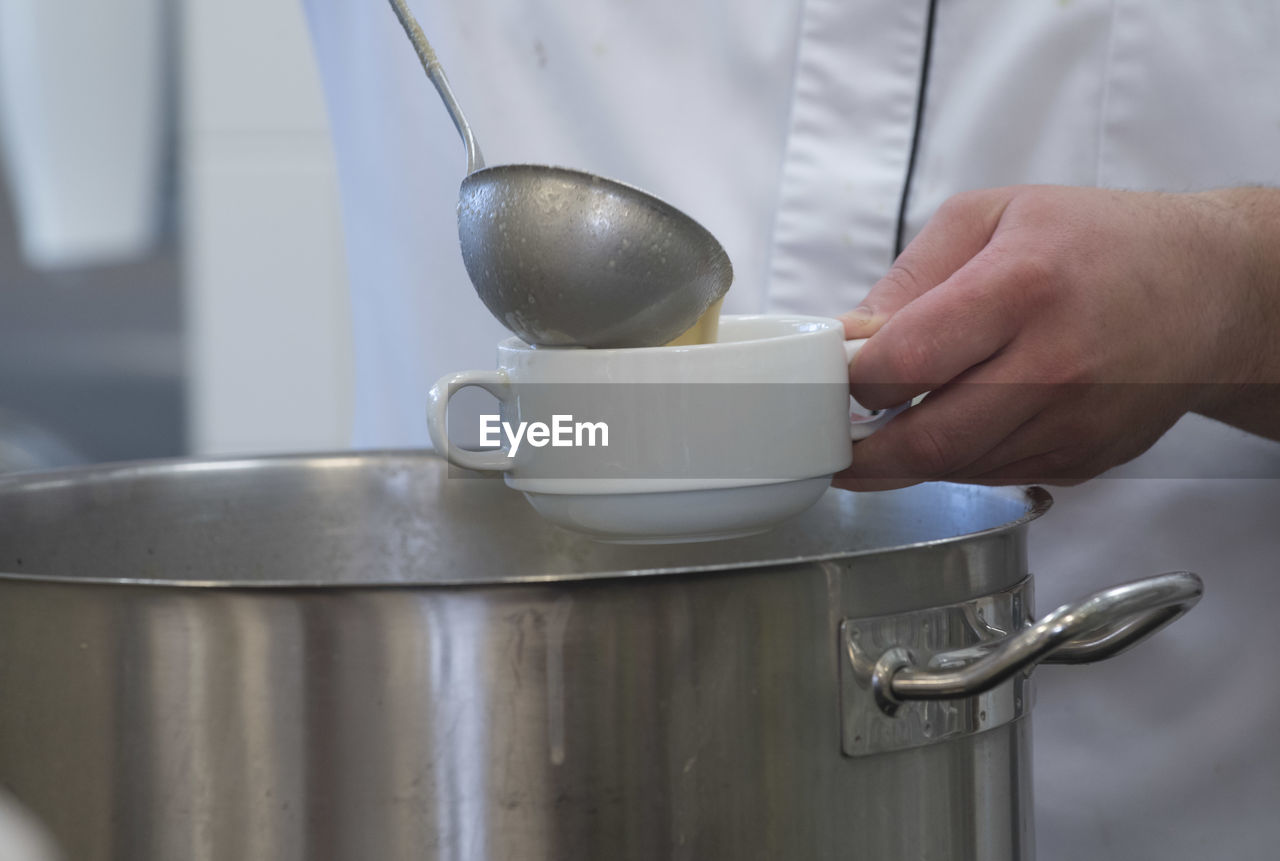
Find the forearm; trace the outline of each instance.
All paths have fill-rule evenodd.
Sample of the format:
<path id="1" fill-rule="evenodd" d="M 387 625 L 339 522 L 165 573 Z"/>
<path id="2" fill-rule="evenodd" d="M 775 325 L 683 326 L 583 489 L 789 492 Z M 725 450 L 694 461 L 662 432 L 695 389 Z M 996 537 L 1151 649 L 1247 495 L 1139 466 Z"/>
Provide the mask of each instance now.
<path id="1" fill-rule="evenodd" d="M 1218 285 L 1237 306 L 1234 322 L 1220 333 L 1217 380 L 1206 388 L 1197 412 L 1267 438 L 1280 439 L 1280 188 L 1239 188 L 1204 193 L 1202 197 L 1217 209 L 1215 223 L 1222 232 L 1209 241 L 1223 244 L 1223 284 L 1206 286 L 1206 301 L 1212 301 Z"/>

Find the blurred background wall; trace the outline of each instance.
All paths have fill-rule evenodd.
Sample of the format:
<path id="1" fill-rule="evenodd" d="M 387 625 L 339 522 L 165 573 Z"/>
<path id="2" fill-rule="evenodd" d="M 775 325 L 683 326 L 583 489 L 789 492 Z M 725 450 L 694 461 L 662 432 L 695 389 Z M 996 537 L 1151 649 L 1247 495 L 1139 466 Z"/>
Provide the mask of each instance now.
<path id="1" fill-rule="evenodd" d="M 182 213 L 189 342 L 190 440 L 195 453 L 289 451 L 342 447 L 348 444 L 351 382 L 350 333 L 336 175 L 322 94 L 301 4 L 298 0 L 183 0 L 181 117 Z"/>
<path id="2" fill-rule="evenodd" d="M 351 399 L 350 340 L 336 180 L 323 103 L 301 5 L 295 0 L 104 0 L 97 4 L 51 4 L 41 0 L 0 0 L 0 212 L 0 469 L 192 454 L 260 453 L 346 447 Z"/>

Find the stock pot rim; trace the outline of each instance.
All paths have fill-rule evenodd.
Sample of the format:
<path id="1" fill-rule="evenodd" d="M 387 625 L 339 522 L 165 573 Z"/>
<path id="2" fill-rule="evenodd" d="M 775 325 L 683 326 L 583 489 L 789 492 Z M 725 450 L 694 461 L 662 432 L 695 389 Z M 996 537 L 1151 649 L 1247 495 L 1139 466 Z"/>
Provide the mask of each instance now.
<path id="1" fill-rule="evenodd" d="M 480 579 L 435 579 L 429 580 L 379 579 L 340 581 L 313 579 L 182 579 L 174 577 L 107 577 L 8 571 L 0 567 L 0 582 L 112 586 L 135 586 L 228 591 L 333 591 L 457 588 L 590 582 L 761 569 L 859 559 L 945 546 L 1021 529 L 1044 514 L 1054 503 L 1047 489 L 1032 484 L 1002 487 L 962 486 L 974 494 L 1019 496 L 1025 508 L 1020 516 L 990 527 L 934 539 L 892 545 L 716 562 L 563 573 L 532 573 Z M 400 448 L 306 452 L 258 455 L 233 455 L 124 461 L 0 475 L 0 499 L 12 493 L 185 472 L 216 472 L 269 468 L 273 465 L 357 466 L 372 460 L 440 459 L 431 449 Z"/>

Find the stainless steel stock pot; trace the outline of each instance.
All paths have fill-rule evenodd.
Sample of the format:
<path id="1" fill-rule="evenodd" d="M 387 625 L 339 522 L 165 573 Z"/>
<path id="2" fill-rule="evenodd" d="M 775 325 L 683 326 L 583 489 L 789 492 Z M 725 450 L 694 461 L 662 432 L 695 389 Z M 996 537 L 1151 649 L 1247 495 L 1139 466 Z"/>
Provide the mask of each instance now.
<path id="1" fill-rule="evenodd" d="M 71 861 L 315 861 L 660 859 L 1008 859 L 1032 857 L 1029 738 L 1032 666 L 1041 661 L 1084 662 L 1113 654 L 1184 611 L 1200 594 L 1195 575 L 1171 573 L 1107 590 L 1035 622 L 1026 559 L 1027 529 L 1051 504 L 1045 491 L 934 484 L 878 495 L 830 491 L 813 510 L 764 536 L 698 545 L 623 547 L 596 543 L 549 527 L 499 481 L 460 474 L 430 454 L 408 452 L 129 464 L 0 478 L 0 779 L 49 825 Z"/>

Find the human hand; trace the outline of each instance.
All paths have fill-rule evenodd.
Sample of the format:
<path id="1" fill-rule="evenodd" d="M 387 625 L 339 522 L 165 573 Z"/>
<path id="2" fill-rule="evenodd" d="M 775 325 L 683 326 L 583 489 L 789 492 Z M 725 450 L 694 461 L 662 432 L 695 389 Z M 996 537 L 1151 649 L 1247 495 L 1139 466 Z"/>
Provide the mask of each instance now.
<path id="1" fill-rule="evenodd" d="M 834 483 L 853 490 L 885 489 L 936 479 L 985 483 L 1077 483 L 1133 458 L 1151 446 L 1184 412 L 1209 411 L 1234 387 L 1259 377 L 1259 357 L 1274 346 L 1276 296 L 1256 296 L 1258 256 L 1229 192 L 1157 194 L 1060 187 L 1013 187 L 960 194 L 945 203 L 858 308 L 843 317 L 848 338 L 871 338 L 850 366 L 851 393 L 868 408 L 886 408 L 928 391 L 929 397 L 853 447 L 853 463 Z"/>

